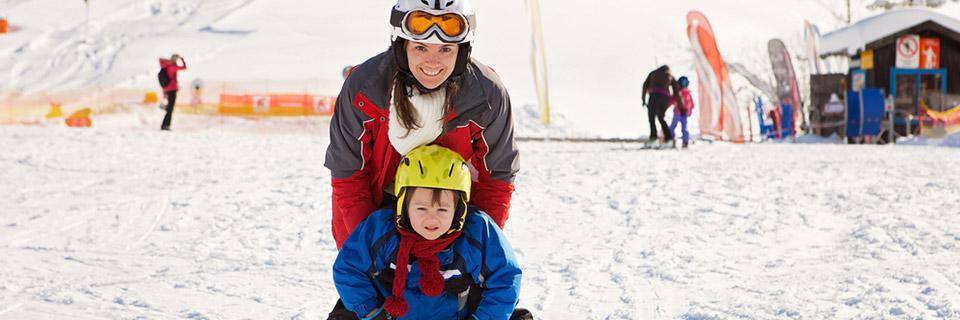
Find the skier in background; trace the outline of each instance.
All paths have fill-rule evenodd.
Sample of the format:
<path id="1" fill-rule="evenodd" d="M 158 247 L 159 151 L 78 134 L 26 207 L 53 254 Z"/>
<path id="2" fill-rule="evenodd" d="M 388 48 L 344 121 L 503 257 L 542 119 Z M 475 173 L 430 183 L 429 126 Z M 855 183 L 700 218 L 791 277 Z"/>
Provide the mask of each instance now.
<path id="1" fill-rule="evenodd" d="M 199 79 L 195 79 L 191 84 L 192 90 L 191 107 L 197 107 L 203 104 L 202 93 L 203 86 L 203 82 Z"/>
<path id="2" fill-rule="evenodd" d="M 679 94 L 679 86 L 673 77 L 670 72 L 669 66 L 664 65 L 649 73 L 643 85 L 642 99 L 643 103 L 648 109 L 648 119 L 650 127 L 650 136 L 646 145 L 651 146 L 657 143 L 662 144 L 671 142 L 673 137 L 664 118 L 666 112 L 670 105 L 674 103 L 678 106 L 683 106 L 683 102 Z M 659 122 L 663 135 L 663 141 L 658 137 L 656 123 Z M 651 98 L 647 101 L 648 92 Z"/>
<path id="3" fill-rule="evenodd" d="M 178 54 L 173 54 L 170 59 L 159 58 L 161 69 L 159 76 L 160 83 L 167 100 L 167 104 L 165 116 L 160 130 L 166 131 L 170 130 L 170 126 L 179 88 L 177 79 L 179 71 L 187 69 L 185 60 Z"/>
<path id="4" fill-rule="evenodd" d="M 678 123 L 681 123 L 682 142 L 682 146 L 685 150 L 688 147 L 689 135 L 687 128 L 688 118 L 691 117 L 694 106 L 693 98 L 688 88 L 689 84 L 689 79 L 685 76 L 681 76 L 677 81 L 680 88 L 680 93 L 683 103 L 674 106 L 674 116 L 671 121 L 670 130 L 671 135 L 675 137 L 675 129 Z"/>

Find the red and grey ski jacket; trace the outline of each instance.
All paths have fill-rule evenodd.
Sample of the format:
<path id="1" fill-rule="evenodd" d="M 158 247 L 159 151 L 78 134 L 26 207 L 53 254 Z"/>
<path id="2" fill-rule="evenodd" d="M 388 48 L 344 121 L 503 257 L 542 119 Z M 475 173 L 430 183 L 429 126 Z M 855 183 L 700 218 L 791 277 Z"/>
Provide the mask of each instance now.
<path id="1" fill-rule="evenodd" d="M 326 154 L 325 165 L 332 172 L 332 232 L 339 248 L 357 225 L 373 212 L 383 206 L 384 193 L 392 184 L 401 155 L 393 147 L 388 136 L 389 116 L 389 88 L 397 70 L 392 51 L 388 50 L 356 67 L 347 79 L 336 102 L 330 125 L 330 142 Z M 492 69 L 475 61 L 471 61 L 461 77 L 459 95 L 453 99 L 453 112 L 446 120 L 444 131 L 433 143 L 460 153 L 470 166 L 473 178 L 470 202 L 489 214 L 498 225 L 503 227 L 508 217 L 508 211 L 513 190 L 513 180 L 518 170 L 518 150 L 513 138 L 513 123 L 510 99 L 499 78 Z"/>
<path id="2" fill-rule="evenodd" d="M 170 80 L 170 82 L 163 89 L 164 92 L 176 91 L 179 90 L 178 82 L 177 78 L 177 74 L 179 70 L 183 70 L 187 69 L 185 60 L 183 60 L 183 66 L 178 65 L 176 61 L 161 58 L 159 61 L 161 68 L 165 70 Z"/>

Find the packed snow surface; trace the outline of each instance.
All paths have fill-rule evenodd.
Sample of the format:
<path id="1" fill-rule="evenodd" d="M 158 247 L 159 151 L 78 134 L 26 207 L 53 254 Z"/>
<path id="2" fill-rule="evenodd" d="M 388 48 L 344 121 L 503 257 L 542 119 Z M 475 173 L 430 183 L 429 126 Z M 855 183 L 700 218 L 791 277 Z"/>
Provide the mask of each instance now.
<path id="1" fill-rule="evenodd" d="M 960 157 L 960 149 L 923 146 L 864 146 L 776 144 L 744 145 L 697 143 L 688 151 L 642 150 L 638 144 L 521 142 L 521 169 L 506 231 L 524 268 L 521 304 L 545 319 L 960 319 L 960 170 L 952 160 Z M 322 165 L 328 128 L 319 120 L 229 121 L 186 115 L 175 118 L 174 133 L 125 125 L 139 121 L 128 116 L 94 119 L 109 124 L 87 130 L 50 126 L 0 126 L 0 280 L 0 319 L 129 319 L 138 318 L 243 319 L 323 319 L 337 298 L 330 274 L 336 251 L 330 232 L 330 174 Z"/>
<path id="2" fill-rule="evenodd" d="M 602 143 L 520 142 L 521 162 L 506 232 L 525 270 L 520 304 L 542 319 L 960 319 L 960 168 L 955 163 L 960 150 L 933 146 L 960 146 L 960 133 L 941 140 L 909 140 L 914 146 L 841 146 L 828 139 L 800 138 L 801 144 L 730 145 L 698 142 L 688 151 L 643 151 L 638 144 Z M 329 272 L 337 252 L 330 232 L 330 174 L 323 165 L 327 127 L 324 119 L 262 120 L 175 114 L 172 132 L 157 132 L 162 113 L 153 107 L 125 106 L 118 113 L 94 115 L 92 129 L 69 129 L 58 123 L 0 127 L 0 319 L 324 319 L 337 298 Z M 386 48 L 388 1 L 215 0 L 90 0 L 90 24 L 81 1 L 45 0 L 0 0 L 0 11 L 18 30 L 0 37 L 0 91 L 50 92 L 98 87 L 155 87 L 156 58 L 179 51 L 190 64 L 179 81 L 279 83 L 306 81 L 336 95 L 342 66 L 359 63 Z M 621 0 L 588 5 L 578 1 L 542 2 L 555 126 L 538 127 L 529 67 L 529 21 L 519 1 L 475 1 L 481 23 L 474 56 L 497 69 L 512 96 L 519 135 L 637 137 L 646 134 L 645 111 L 639 105 L 640 85 L 648 70 L 670 63 L 677 74 L 693 74 L 683 15 L 699 9 L 710 19 L 725 59 L 760 77 L 772 78 L 766 51 L 767 40 L 782 37 L 794 54 L 801 53 L 803 19 L 817 23 L 825 33 L 840 27 L 842 1 L 815 0 L 650 2 Z M 748 100 L 753 90 L 737 77 L 734 84 Z M 854 20 L 871 15 L 857 9 L 870 1 L 854 1 Z M 955 15 L 960 9 L 953 1 L 938 12 Z"/>

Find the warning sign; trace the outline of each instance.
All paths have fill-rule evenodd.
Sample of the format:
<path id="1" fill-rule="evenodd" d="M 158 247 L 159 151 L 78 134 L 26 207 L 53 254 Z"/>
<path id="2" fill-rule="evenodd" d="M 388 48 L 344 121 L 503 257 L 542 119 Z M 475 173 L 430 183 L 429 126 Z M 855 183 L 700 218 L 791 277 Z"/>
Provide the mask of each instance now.
<path id="1" fill-rule="evenodd" d="M 920 67 L 920 39 L 919 35 L 906 35 L 897 39 L 896 46 L 896 68 L 912 69 L 916 69 Z"/>
<path id="2" fill-rule="evenodd" d="M 923 69 L 940 69 L 940 38 L 922 38 L 920 42 L 920 50 L 919 54 L 920 58 L 920 67 Z"/>

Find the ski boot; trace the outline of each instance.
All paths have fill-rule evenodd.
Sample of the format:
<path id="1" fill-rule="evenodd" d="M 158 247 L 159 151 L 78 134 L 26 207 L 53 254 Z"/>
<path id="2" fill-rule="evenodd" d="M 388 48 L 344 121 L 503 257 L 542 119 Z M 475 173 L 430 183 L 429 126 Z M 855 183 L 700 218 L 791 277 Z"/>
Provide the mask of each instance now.
<path id="1" fill-rule="evenodd" d="M 522 308 L 516 308 L 513 312 L 509 319 L 510 320 L 534 320 L 534 318 L 532 314 L 529 310 Z"/>
<path id="2" fill-rule="evenodd" d="M 345 306 L 342 301 L 338 299 L 337 303 L 334 308 L 329 314 L 327 320 L 360 320 L 360 318 L 354 313 L 345 308 Z"/>
<path id="3" fill-rule="evenodd" d="M 649 138 L 644 144 L 643 148 L 646 149 L 651 149 L 656 148 L 659 146 L 658 141 L 658 139 L 654 138 Z"/>
<path id="4" fill-rule="evenodd" d="M 667 140 L 665 144 L 663 145 L 661 149 L 675 149 L 677 148 L 676 141 L 673 139 L 669 139 L 671 140 Z"/>

